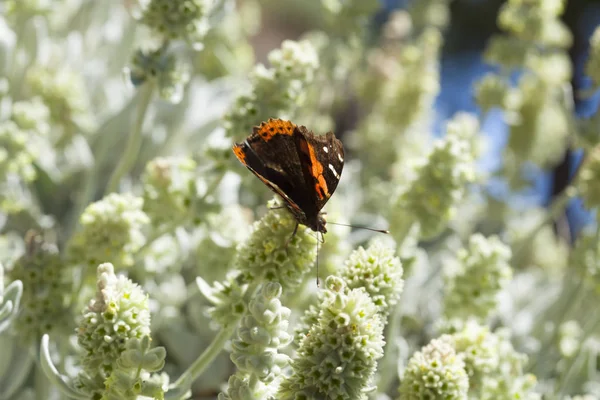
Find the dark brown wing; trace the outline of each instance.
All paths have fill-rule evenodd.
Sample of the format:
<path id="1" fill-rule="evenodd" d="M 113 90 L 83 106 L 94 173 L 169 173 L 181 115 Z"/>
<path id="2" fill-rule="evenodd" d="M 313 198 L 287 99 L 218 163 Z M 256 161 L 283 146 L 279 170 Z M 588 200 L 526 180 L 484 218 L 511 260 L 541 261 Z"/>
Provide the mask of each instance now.
<path id="1" fill-rule="evenodd" d="M 253 133 L 245 142 L 234 145 L 233 150 L 236 157 L 266 185 L 285 200 L 301 223 L 305 223 L 304 211 L 315 207 L 311 203 L 311 198 L 307 190 L 300 160 L 293 137 L 296 126 L 288 121 L 272 119 L 255 128 Z"/>
<path id="2" fill-rule="evenodd" d="M 293 135 L 306 185 L 314 195 L 313 204 L 313 208 L 317 207 L 315 213 L 317 215 L 329 199 L 336 189 L 342 174 L 344 162 L 344 152 L 342 142 L 336 138 L 332 132 L 328 132 L 325 136 L 316 136 L 302 125 L 295 130 Z"/>

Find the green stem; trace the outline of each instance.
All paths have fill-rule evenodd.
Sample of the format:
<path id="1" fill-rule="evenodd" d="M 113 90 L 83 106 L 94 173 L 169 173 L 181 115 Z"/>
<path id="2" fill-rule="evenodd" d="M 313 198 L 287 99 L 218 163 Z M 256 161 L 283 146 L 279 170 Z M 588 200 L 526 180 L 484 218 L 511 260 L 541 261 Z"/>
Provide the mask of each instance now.
<path id="1" fill-rule="evenodd" d="M 223 349 L 225 344 L 232 336 L 237 326 L 237 322 L 244 316 L 242 314 L 237 321 L 229 323 L 229 326 L 222 328 L 212 342 L 196 360 L 174 383 L 169 389 L 165 398 L 175 398 L 168 396 L 168 393 L 175 393 L 179 394 L 187 391 L 195 380 L 199 377 Z M 247 304 L 254 295 L 259 285 L 258 283 L 253 283 L 247 288 L 244 300 Z"/>
<path id="2" fill-rule="evenodd" d="M 124 152 L 117 166 L 111 176 L 107 188 L 107 193 L 116 192 L 121 179 L 131 168 L 138 156 L 142 142 L 142 129 L 145 118 L 155 87 L 152 82 L 146 82 L 140 90 L 137 116 L 134 128 L 130 135 Z"/>
<path id="3" fill-rule="evenodd" d="M 223 349 L 225 344 L 231 337 L 236 328 L 236 324 L 232 323 L 228 327 L 222 328 L 213 341 L 196 360 L 177 380 L 169 390 L 178 389 L 182 387 L 189 388 L 194 381 L 194 380 L 198 378 Z"/>

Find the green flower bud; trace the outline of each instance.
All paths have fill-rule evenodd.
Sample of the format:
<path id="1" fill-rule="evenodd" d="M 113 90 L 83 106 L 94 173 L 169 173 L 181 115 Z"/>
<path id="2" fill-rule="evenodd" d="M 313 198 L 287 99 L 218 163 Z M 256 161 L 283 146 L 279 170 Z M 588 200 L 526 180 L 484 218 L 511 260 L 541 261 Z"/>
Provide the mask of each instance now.
<path id="1" fill-rule="evenodd" d="M 510 341 L 509 330 L 500 330 L 494 333 L 490 332 L 488 327 L 479 325 L 473 321 L 469 321 L 461 331 L 456 333 L 451 336 L 450 342 L 458 354 L 463 357 L 469 380 L 469 398 L 485 400 L 509 400 L 520 399 L 535 400 L 540 399 L 540 395 L 532 391 L 536 383 L 534 375 L 523 373 L 528 359 L 525 355 L 515 351 Z"/>
<path id="2" fill-rule="evenodd" d="M 540 1 L 524 2 L 520 0 L 511 0 L 504 5 L 500 11 L 498 18 L 498 23 L 499 27 L 509 32 L 516 37 L 526 42 L 535 42 L 542 46 L 546 46 L 564 48 L 568 48 L 572 42 L 572 35 L 566 26 L 557 17 L 563 12 L 564 6 L 564 1 Z"/>
<path id="3" fill-rule="evenodd" d="M 444 335 L 438 339 L 434 339 L 411 357 L 401 379 L 399 390 L 400 394 L 398 399 L 403 400 L 436 399 L 455 400 L 467 400 L 467 394 L 469 387 L 469 382 L 462 356 L 457 354 L 451 343 L 450 335 Z"/>
<path id="4" fill-rule="evenodd" d="M 225 117 L 225 124 L 226 134 L 230 137 L 237 136 L 242 132 L 251 133 L 253 127 L 273 116 L 280 116 L 288 113 L 301 104 L 307 87 L 312 83 L 315 72 L 319 66 L 319 61 L 317 53 L 313 45 L 308 41 L 293 41 L 287 40 L 282 43 L 281 48 L 271 51 L 268 56 L 272 68 L 267 69 L 264 65 L 258 64 L 251 75 L 251 92 L 236 99 L 231 110 Z"/>
<path id="5" fill-rule="evenodd" d="M 175 55 L 167 53 L 166 47 L 162 47 L 157 50 L 138 50 L 135 52 L 128 71 L 129 79 L 134 86 L 138 87 L 147 82 L 149 82 L 156 86 L 159 96 L 163 99 L 175 103 L 180 102 L 183 96 L 184 88 L 190 78 L 189 72 L 180 62 Z"/>
<path id="6" fill-rule="evenodd" d="M 141 22 L 150 28 L 152 31 L 166 39 L 174 40 L 179 39 L 185 41 L 195 49 L 199 50 L 203 48 L 202 40 L 209 28 L 208 18 L 210 10 L 210 2 L 205 0 L 151 0 L 144 6 Z"/>
<path id="7" fill-rule="evenodd" d="M 152 224 L 158 227 L 176 221 L 184 222 L 186 218 L 190 216 L 190 210 L 196 194 L 195 178 L 196 174 L 196 162 L 188 158 L 165 158 L 159 157 L 149 162 L 146 166 L 142 179 L 144 191 L 144 202 L 143 211 L 150 217 Z"/>
<path id="8" fill-rule="evenodd" d="M 403 272 L 402 265 L 399 258 L 394 256 L 395 252 L 392 248 L 385 247 L 379 240 L 371 244 L 367 250 L 360 247 L 351 254 L 343 267 L 339 272 L 338 276 L 344 280 L 349 289 L 355 289 L 363 287 L 370 296 L 373 302 L 378 309 L 379 314 L 385 319 L 393 306 L 397 303 L 403 288 L 404 282 L 402 278 Z"/>
<path id="9" fill-rule="evenodd" d="M 212 305 L 207 311 L 213 321 L 222 327 L 227 327 L 233 324 L 237 324 L 239 320 L 245 313 L 247 309 L 247 305 L 244 296 L 248 286 L 243 280 L 239 271 L 235 270 L 228 273 L 226 279 L 222 282 L 215 282 L 213 288 L 199 276 L 196 280 L 199 290 Z"/>
<path id="10" fill-rule="evenodd" d="M 280 283 L 285 290 L 297 287 L 302 281 L 305 274 L 309 271 L 316 259 L 317 242 L 309 228 L 300 225 L 295 235 L 291 237 L 297 222 L 286 208 L 272 209 L 280 204 L 278 200 L 268 202 L 269 211 L 262 219 L 254 224 L 253 231 L 248 239 L 239 246 L 235 263 L 237 267 L 245 276 L 248 281 L 275 281 Z"/>
<path id="11" fill-rule="evenodd" d="M 35 157 L 34 149 L 30 148 L 30 136 L 28 131 L 20 129 L 18 125 L 12 121 L 0 122 L 0 180 L 5 181 L 8 174 L 14 174 L 26 181 L 32 181 L 36 175 L 33 164 Z"/>
<path id="12" fill-rule="evenodd" d="M 21 129 L 28 131 L 32 134 L 43 136 L 48 136 L 50 129 L 49 120 L 50 114 L 50 110 L 39 97 L 37 97 L 29 101 L 21 101 L 13 103 L 12 114 L 12 119 L 17 125 Z"/>
<path id="13" fill-rule="evenodd" d="M 243 317 L 237 331 L 237 338 L 232 341 L 232 348 L 231 359 L 238 368 L 237 375 L 238 379 L 230 380 L 231 387 L 226 396 L 219 397 L 225 399 L 256 398 L 263 398 L 268 385 L 279 379 L 282 374 L 282 369 L 289 363 L 289 356 L 279 352 L 291 342 L 291 337 L 287 332 L 290 309 L 282 306 L 279 299 L 282 293 L 281 285 L 275 282 L 267 282 L 249 303 L 248 314 Z M 271 391 L 274 391 L 275 385 L 271 385 Z M 242 390 L 247 393 L 242 395 Z"/>
<path id="14" fill-rule="evenodd" d="M 377 309 L 364 289 L 356 289 L 348 290 L 342 279 L 330 275 L 325 282 L 326 287 L 323 301 L 319 306 L 319 313 L 315 323 L 301 342 L 296 357 L 292 362 L 292 375 L 285 378 L 280 387 L 277 398 L 282 400 L 323 398 L 342 399 L 367 399 L 366 394 L 377 365 L 377 360 L 383 356 L 383 323 Z"/>
<path id="15" fill-rule="evenodd" d="M 454 125 L 452 121 L 448 124 L 448 133 L 444 139 L 436 142 L 433 149 L 425 161 L 415 167 L 414 177 L 402 194 L 394 207 L 395 213 L 394 219 L 399 220 L 399 226 L 406 220 L 416 220 L 420 226 L 422 239 L 431 238 L 439 234 L 445 227 L 456 211 L 456 205 L 463 198 L 467 184 L 474 181 L 475 177 L 472 139 L 468 136 L 473 133 L 467 124 Z M 454 129 L 462 125 L 463 129 Z"/>
<path id="16" fill-rule="evenodd" d="M 67 269 L 56 248 L 48 244 L 42 243 L 39 236 L 34 234 L 26 239 L 28 248 L 26 253 L 17 260 L 8 272 L 7 276 L 10 281 L 21 281 L 23 285 L 23 293 L 21 299 L 21 308 L 18 312 L 14 325 L 19 338 L 25 346 L 38 342 L 43 334 L 52 334 L 66 335 L 73 326 L 73 317 L 69 311 L 69 303 L 72 286 L 68 273 L 72 272 Z"/>
<path id="17" fill-rule="evenodd" d="M 83 129 L 88 130 L 94 127 L 90 114 L 90 105 L 86 87 L 82 75 L 69 69 L 54 69 L 42 66 L 35 66 L 27 70 L 27 80 L 32 94 L 41 98 L 50 111 L 50 117 L 53 127 L 62 127 L 62 135 L 57 142 L 60 145 L 70 142 L 72 137 Z"/>
<path id="18" fill-rule="evenodd" d="M 150 314 L 147 296 L 138 285 L 125 277 L 115 275 L 113 265 L 108 262 L 97 267 L 97 289 L 96 296 L 84 311 L 77 333 L 78 341 L 85 353 L 81 361 L 83 368 L 78 377 L 77 386 L 90 394 L 102 392 L 105 381 L 118 366 L 117 362 L 124 351 L 128 350 L 128 342 L 133 339 L 140 339 L 151 334 L 150 329 Z M 158 365 L 151 362 L 144 365 Z"/>
<path id="19" fill-rule="evenodd" d="M 120 194 L 112 193 L 101 200 L 91 204 L 85 209 L 80 218 L 81 229 L 76 234 L 69 245 L 70 258 L 76 263 L 83 263 L 90 267 L 104 261 L 118 263 L 125 267 L 133 266 L 134 260 L 133 255 L 144 245 L 145 239 L 142 228 L 150 222 L 149 218 L 142 210 L 143 200 L 130 194 Z"/>
<path id="20" fill-rule="evenodd" d="M 486 238 L 478 233 L 470 236 L 468 248 L 460 249 L 457 254 L 457 261 L 446 265 L 445 283 L 444 316 L 450 320 L 454 319 L 465 320 L 473 316 L 479 320 L 485 320 L 498 306 L 498 295 L 508 284 L 513 275 L 509 263 L 511 253 L 510 248 L 504 244 L 496 237 Z"/>

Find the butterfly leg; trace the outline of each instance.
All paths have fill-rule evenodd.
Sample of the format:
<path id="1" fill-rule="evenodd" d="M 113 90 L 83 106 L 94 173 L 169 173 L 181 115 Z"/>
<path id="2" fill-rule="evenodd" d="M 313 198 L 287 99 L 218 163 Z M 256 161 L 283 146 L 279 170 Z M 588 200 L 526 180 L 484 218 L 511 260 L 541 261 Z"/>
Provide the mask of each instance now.
<path id="1" fill-rule="evenodd" d="M 289 243 L 290 243 L 292 239 L 297 233 L 298 228 L 299 224 L 297 222 L 295 226 L 295 227 L 292 233 L 288 239 L 286 240 L 284 248 L 285 248 L 287 254 L 287 252 Z"/>

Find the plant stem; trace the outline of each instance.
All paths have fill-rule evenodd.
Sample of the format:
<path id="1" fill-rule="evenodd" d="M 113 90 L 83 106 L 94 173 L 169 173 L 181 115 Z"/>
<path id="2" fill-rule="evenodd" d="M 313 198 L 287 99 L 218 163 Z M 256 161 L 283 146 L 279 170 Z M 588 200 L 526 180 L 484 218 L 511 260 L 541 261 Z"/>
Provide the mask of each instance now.
<path id="1" fill-rule="evenodd" d="M 111 176 L 107 188 L 107 193 L 116 192 L 121 179 L 130 169 L 137 158 L 142 142 L 142 129 L 148 107 L 152 98 L 155 86 L 152 82 L 146 82 L 141 88 L 139 94 L 139 99 L 137 115 L 135 125 L 130 135 L 123 154 L 117 166 Z"/>
<path id="2" fill-rule="evenodd" d="M 172 391 L 176 393 L 181 393 L 187 391 L 191 385 L 205 370 L 223 349 L 226 342 L 230 339 L 238 325 L 237 322 L 239 319 L 234 322 L 230 323 L 229 326 L 222 328 L 212 342 L 196 360 L 174 383 L 169 389 L 165 398 L 172 398 L 167 394 Z M 259 285 L 255 283 L 249 286 L 244 297 L 244 301 L 248 303 L 249 299 L 253 297 Z"/>

